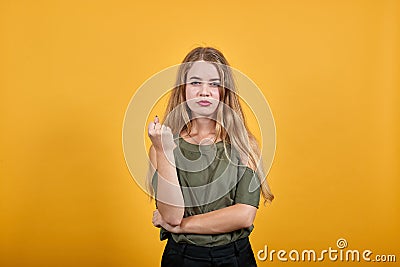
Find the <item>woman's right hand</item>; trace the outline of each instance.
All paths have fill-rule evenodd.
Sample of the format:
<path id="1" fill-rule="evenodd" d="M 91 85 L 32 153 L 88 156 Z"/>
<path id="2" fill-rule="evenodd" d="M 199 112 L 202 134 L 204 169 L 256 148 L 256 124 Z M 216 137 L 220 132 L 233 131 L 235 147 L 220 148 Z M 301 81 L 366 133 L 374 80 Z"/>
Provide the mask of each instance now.
<path id="1" fill-rule="evenodd" d="M 173 139 L 173 135 L 171 129 L 168 127 L 159 123 L 159 119 L 157 115 L 152 123 L 151 121 L 148 127 L 148 136 L 149 136 L 156 151 L 172 151 L 176 146 L 176 145 Z"/>

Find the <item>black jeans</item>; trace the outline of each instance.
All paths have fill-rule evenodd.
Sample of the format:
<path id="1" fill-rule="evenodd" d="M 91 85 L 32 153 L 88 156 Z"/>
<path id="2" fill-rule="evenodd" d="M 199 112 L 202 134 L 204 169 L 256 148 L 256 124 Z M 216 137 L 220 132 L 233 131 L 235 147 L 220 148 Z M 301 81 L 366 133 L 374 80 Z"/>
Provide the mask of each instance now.
<path id="1" fill-rule="evenodd" d="M 183 243 L 176 243 L 171 236 L 166 245 L 162 256 L 161 267 L 224 267 L 252 267 L 257 266 L 253 251 L 250 244 L 248 237 L 240 239 L 234 242 L 224 245 L 209 247 L 196 246 L 194 245 Z"/>

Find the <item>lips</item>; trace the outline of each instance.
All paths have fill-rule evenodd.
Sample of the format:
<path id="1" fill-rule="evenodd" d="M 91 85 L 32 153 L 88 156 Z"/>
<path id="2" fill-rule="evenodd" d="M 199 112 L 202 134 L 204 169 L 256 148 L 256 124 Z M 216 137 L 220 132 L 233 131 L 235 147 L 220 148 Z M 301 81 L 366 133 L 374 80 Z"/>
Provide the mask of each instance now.
<path id="1" fill-rule="evenodd" d="M 206 106 L 211 105 L 211 102 L 206 100 L 200 100 L 202 101 L 198 101 L 197 103 L 202 106 Z"/>

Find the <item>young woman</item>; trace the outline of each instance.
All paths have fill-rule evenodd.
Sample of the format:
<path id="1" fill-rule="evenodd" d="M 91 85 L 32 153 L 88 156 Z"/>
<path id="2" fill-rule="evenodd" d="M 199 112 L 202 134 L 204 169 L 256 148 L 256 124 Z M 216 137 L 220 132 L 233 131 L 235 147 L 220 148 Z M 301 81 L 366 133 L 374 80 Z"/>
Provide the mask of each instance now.
<path id="1" fill-rule="evenodd" d="M 238 98 L 232 72 L 227 61 L 221 52 L 216 49 L 208 47 L 198 47 L 189 52 L 179 67 L 176 84 L 170 96 L 163 123 L 157 117 L 149 125 L 148 134 L 152 142 L 149 154 L 151 164 L 150 168 L 149 187 L 155 191 L 156 209 L 153 214 L 153 225 L 160 228 L 160 240 L 168 239 L 161 261 L 161 266 L 256 266 L 255 258 L 248 237 L 253 229 L 253 223 L 258 207 L 261 193 L 266 201 L 272 201 L 273 197 L 263 173 L 260 150 L 256 140 L 247 127 Z"/>

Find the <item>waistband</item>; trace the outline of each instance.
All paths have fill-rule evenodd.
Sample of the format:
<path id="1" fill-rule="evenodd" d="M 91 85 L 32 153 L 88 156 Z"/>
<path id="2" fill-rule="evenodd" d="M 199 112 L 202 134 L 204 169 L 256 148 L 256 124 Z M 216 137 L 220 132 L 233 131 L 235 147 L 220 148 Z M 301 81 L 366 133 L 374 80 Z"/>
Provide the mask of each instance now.
<path id="1" fill-rule="evenodd" d="M 168 240 L 166 247 L 173 249 L 182 255 L 186 257 L 195 258 L 216 258 L 237 255 L 244 250 L 250 246 L 249 237 L 242 238 L 227 244 L 210 247 L 199 246 L 185 243 L 176 243 L 171 236 Z"/>

